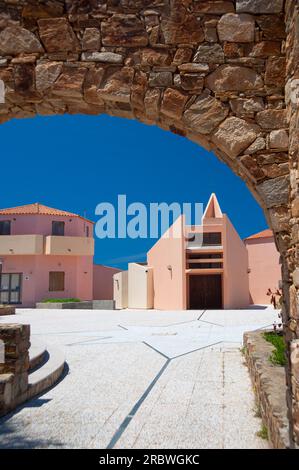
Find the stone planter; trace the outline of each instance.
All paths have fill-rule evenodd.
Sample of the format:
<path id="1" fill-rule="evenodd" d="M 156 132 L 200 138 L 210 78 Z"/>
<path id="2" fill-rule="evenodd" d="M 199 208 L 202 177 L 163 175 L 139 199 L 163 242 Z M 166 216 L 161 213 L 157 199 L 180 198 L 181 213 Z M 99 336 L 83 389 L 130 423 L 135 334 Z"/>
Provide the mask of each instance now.
<path id="1" fill-rule="evenodd" d="M 0 306 L 0 316 L 10 315 L 14 315 L 15 313 L 15 307 L 11 306 Z"/>
<path id="2" fill-rule="evenodd" d="M 113 300 L 93 300 L 93 309 L 98 310 L 114 310 L 115 308 L 115 301 Z"/>
<path id="3" fill-rule="evenodd" d="M 285 368 L 281 366 L 271 364 L 269 358 L 273 350 L 273 345 L 267 342 L 262 336 L 264 332 L 258 331 L 244 333 L 244 352 L 251 379 L 262 420 L 268 431 L 268 437 L 270 442 L 274 448 L 282 449 L 290 447 L 289 430 L 289 424 L 287 414 L 286 391 L 286 377 Z"/>
<path id="4" fill-rule="evenodd" d="M 90 311 L 93 307 L 92 304 L 92 301 L 85 301 L 81 302 L 64 302 L 66 303 L 61 302 L 57 303 L 45 302 L 36 303 L 36 308 L 41 309 L 90 309 Z"/>
<path id="5" fill-rule="evenodd" d="M 84 309 L 93 310 L 91 309 L 98 310 L 115 310 L 115 302 L 112 300 L 95 300 L 93 301 L 71 302 L 48 303 L 44 302 L 36 303 L 36 308 L 39 309 Z"/>

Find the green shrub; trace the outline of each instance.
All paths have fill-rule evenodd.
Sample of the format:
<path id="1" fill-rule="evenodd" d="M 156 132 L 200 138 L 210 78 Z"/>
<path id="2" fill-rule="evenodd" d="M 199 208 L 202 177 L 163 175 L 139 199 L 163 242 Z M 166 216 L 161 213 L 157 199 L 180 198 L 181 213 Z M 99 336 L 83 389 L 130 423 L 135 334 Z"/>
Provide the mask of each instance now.
<path id="1" fill-rule="evenodd" d="M 42 300 L 42 303 L 63 303 L 76 302 L 80 302 L 80 299 L 74 298 L 54 298 L 52 299 L 46 299 Z"/>
<path id="2" fill-rule="evenodd" d="M 274 332 L 267 332 L 263 335 L 266 341 L 271 343 L 275 348 L 272 353 L 269 359 L 271 363 L 276 365 L 285 366 L 286 362 L 286 358 L 285 354 L 286 350 L 286 345 L 284 339 L 282 335 Z"/>
<path id="3" fill-rule="evenodd" d="M 263 424 L 262 425 L 261 430 L 256 433 L 258 437 L 259 437 L 266 440 L 268 439 L 268 431 L 267 427 Z"/>

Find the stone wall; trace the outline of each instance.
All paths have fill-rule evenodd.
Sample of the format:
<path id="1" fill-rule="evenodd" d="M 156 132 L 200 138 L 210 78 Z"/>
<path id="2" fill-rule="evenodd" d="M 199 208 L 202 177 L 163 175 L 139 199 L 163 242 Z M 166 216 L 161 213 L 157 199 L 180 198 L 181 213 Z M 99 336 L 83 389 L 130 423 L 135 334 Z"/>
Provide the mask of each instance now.
<path id="1" fill-rule="evenodd" d="M 212 151 L 229 165 L 247 184 L 265 210 L 276 232 L 285 231 L 289 184 L 287 119 L 284 98 L 285 52 L 285 36 L 283 0 L 247 0 L 225 1 L 173 0 L 31 1 L 15 0 L 11 2 L 0 1 L 0 76 L 5 88 L 5 100 L 0 109 L 0 123 L 15 117 L 32 117 L 38 114 L 45 115 L 69 113 L 98 114 L 103 113 L 135 119 L 150 124 L 154 124 L 195 141 Z"/>
<path id="2" fill-rule="evenodd" d="M 197 142 L 201 146 L 212 151 L 243 179 L 264 210 L 270 226 L 274 232 L 282 263 L 284 299 L 284 321 L 289 347 L 288 383 L 290 412 L 294 422 L 293 433 L 299 443 L 299 377 L 295 360 L 299 334 L 298 277 L 299 210 L 298 205 L 298 103 L 293 97 L 298 77 L 298 2 L 293 0 L 53 0 L 0 0 L 0 89 L 6 90 L 0 108 L 0 123 L 16 118 L 61 114 L 107 114 L 139 120 L 147 124 L 153 124 Z"/>
<path id="3" fill-rule="evenodd" d="M 287 413 L 285 368 L 271 364 L 269 360 L 274 347 L 263 338 L 261 331 L 244 333 L 244 351 L 256 398 L 258 409 L 261 415 L 262 420 L 268 431 L 268 438 L 274 448 L 281 449 L 290 447 L 290 442 L 289 425 Z"/>
<path id="4" fill-rule="evenodd" d="M 0 364 L 0 415 L 4 414 L 15 407 L 19 403 L 23 401 L 23 397 L 26 393 L 28 389 L 29 352 L 28 352 L 30 345 L 30 326 L 28 325 L 6 324 L 8 325 L 0 325 L 0 340 L 4 342 L 5 348 L 5 362 Z"/>
<path id="5" fill-rule="evenodd" d="M 297 1 L 286 1 L 286 26 L 287 36 L 286 49 L 287 55 L 286 78 L 286 100 L 290 139 L 289 149 L 290 179 L 290 221 L 289 232 L 282 243 L 286 248 L 284 258 L 284 296 L 287 302 L 285 306 L 284 316 L 284 320 L 286 332 L 286 338 L 289 343 L 288 384 L 289 389 L 288 398 L 289 406 L 293 420 L 292 434 L 297 445 L 299 445 L 299 335 L 299 6 Z"/>

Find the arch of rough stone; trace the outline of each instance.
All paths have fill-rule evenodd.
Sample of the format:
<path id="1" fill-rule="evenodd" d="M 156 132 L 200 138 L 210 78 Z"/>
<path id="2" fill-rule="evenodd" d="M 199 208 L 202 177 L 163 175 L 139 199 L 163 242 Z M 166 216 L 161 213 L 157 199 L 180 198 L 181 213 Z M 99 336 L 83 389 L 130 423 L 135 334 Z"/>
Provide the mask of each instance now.
<path id="1" fill-rule="evenodd" d="M 299 367 L 295 357 L 299 347 L 299 176 L 298 172 L 299 114 L 296 96 L 299 80 L 299 22 L 297 0 L 256 0 L 214 1 L 192 0 L 24 0 L 0 1 L 0 83 L 6 92 L 0 108 L 0 122 L 39 115 L 74 114 L 107 114 L 134 119 L 159 126 L 192 140 L 212 151 L 243 179 L 264 210 L 270 226 L 273 230 L 281 257 L 283 277 L 285 334 L 289 345 L 289 363 L 287 368 L 288 400 L 294 440 L 299 444 Z"/>

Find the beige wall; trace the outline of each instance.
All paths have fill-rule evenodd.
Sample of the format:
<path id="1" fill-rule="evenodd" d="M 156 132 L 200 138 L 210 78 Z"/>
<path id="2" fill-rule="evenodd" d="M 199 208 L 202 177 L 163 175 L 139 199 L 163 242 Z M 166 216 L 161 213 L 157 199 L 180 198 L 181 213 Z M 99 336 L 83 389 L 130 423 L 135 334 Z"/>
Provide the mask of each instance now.
<path id="1" fill-rule="evenodd" d="M 43 254 L 44 244 L 44 237 L 41 235 L 6 235 L 0 237 L 0 255 L 38 255 Z"/>
<path id="2" fill-rule="evenodd" d="M 149 309 L 153 308 L 153 269 L 150 267 L 142 265 L 135 263 L 130 263 L 128 266 L 128 308 L 137 309 Z"/>
<path id="3" fill-rule="evenodd" d="M 123 271 L 118 273 L 113 276 L 113 296 L 115 303 L 115 308 L 118 309 L 124 309 L 128 307 L 128 271 Z"/>
<path id="4" fill-rule="evenodd" d="M 148 265 L 153 268 L 154 302 L 154 308 L 164 310 L 178 310 L 186 308 L 186 285 L 185 262 L 184 219 L 181 215 L 170 228 L 157 242 L 147 255 Z M 176 236 L 171 236 L 174 230 Z"/>
<path id="5" fill-rule="evenodd" d="M 224 215 L 224 238 L 223 242 L 224 270 L 223 276 L 224 298 L 224 308 L 239 308 L 246 307 L 250 304 L 249 293 L 248 262 L 248 256 L 246 247 L 226 215 Z"/>
<path id="6" fill-rule="evenodd" d="M 90 237 L 84 237 L 62 236 L 46 236 L 46 244 L 45 253 L 48 255 L 59 255 L 94 256 L 94 239 Z"/>
<path id="7" fill-rule="evenodd" d="M 252 239 L 245 240 L 246 246 L 248 251 L 249 265 L 249 286 L 251 303 L 258 304 L 270 304 L 270 297 L 265 294 L 269 288 L 273 291 L 279 287 L 279 282 L 281 279 L 281 268 L 279 262 L 279 254 L 277 251 L 273 237 L 268 238 Z"/>

